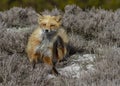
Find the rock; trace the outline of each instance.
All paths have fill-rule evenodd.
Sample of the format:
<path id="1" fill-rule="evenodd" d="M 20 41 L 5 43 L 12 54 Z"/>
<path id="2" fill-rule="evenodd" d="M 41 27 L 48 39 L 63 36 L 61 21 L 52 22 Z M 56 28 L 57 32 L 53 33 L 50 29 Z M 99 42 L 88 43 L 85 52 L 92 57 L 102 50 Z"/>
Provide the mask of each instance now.
<path id="1" fill-rule="evenodd" d="M 95 54 L 85 54 L 81 56 L 80 54 L 76 54 L 72 56 L 68 59 L 67 64 L 66 66 L 59 68 L 58 69 L 58 70 L 62 76 L 75 78 L 79 78 L 81 76 L 79 75 L 83 73 L 81 72 L 93 71 L 93 73 L 95 69 L 94 66 L 93 62 L 94 64 Z M 51 78 L 55 78 L 55 76 L 49 77 L 48 75 L 49 79 Z M 59 64 L 58 65 L 59 67 Z"/>

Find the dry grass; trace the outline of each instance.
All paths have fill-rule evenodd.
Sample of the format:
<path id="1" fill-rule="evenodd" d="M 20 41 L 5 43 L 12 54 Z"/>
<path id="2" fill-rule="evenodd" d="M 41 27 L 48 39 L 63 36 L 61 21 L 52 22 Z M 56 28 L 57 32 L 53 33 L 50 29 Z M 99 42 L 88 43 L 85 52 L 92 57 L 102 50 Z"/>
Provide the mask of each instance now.
<path id="1" fill-rule="evenodd" d="M 37 14 L 33 9 L 29 8 L 17 8 L 15 7 L 9 10 L 4 12 L 0 12 L 0 70 L 0 86 L 119 86 L 120 84 L 120 28 L 120 11 L 119 9 L 114 12 L 101 9 L 92 9 L 83 11 L 83 10 L 78 7 L 74 5 L 71 6 L 69 5 L 65 7 L 65 11 L 63 14 L 60 10 L 56 9 L 55 9 L 51 12 L 46 11 L 42 13 L 44 14 L 48 14 L 55 15 L 62 14 L 63 16 L 63 27 L 65 27 L 68 32 L 70 36 L 70 44 L 75 46 L 77 48 L 81 49 L 85 49 L 89 51 L 89 53 L 95 53 L 96 55 L 96 59 L 94 63 L 95 67 L 96 70 L 94 72 L 88 71 L 80 71 L 80 77 L 78 78 L 59 76 L 55 78 L 51 79 L 47 79 L 48 73 L 47 74 L 48 67 L 43 64 L 37 64 L 37 67 L 33 70 L 32 71 L 31 65 L 28 60 L 25 51 L 25 49 L 28 37 L 35 27 L 36 27 L 37 23 L 37 18 L 36 14 Z"/>

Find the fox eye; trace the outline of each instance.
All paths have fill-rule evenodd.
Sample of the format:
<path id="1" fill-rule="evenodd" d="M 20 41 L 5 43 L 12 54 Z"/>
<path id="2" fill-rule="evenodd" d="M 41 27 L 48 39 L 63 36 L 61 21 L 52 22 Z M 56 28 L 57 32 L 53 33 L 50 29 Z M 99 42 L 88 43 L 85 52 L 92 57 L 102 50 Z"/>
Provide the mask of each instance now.
<path id="1" fill-rule="evenodd" d="M 51 24 L 50 27 L 55 27 L 55 25 L 53 24 Z"/>
<path id="2" fill-rule="evenodd" d="M 44 23 L 42 23 L 41 26 L 46 26 L 46 24 Z"/>

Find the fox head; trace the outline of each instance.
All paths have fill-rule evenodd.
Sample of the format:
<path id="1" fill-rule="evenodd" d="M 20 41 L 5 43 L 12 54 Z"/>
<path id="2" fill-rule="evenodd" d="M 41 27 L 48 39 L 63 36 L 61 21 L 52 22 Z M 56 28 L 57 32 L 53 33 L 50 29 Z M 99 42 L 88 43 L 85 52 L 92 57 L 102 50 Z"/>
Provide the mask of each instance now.
<path id="1" fill-rule="evenodd" d="M 48 32 L 56 31 L 60 28 L 61 22 L 61 16 L 57 16 L 45 15 L 39 15 L 38 22 L 40 26 L 40 27 L 43 31 Z"/>

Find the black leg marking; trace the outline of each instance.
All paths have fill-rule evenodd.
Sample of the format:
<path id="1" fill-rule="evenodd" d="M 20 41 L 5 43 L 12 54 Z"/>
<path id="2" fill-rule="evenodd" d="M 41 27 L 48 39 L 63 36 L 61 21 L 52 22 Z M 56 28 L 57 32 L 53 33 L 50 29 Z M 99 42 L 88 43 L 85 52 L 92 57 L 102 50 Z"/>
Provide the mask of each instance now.
<path id="1" fill-rule="evenodd" d="M 61 74 L 55 69 L 57 68 L 53 67 L 53 71 L 57 76 Z"/>
<path id="2" fill-rule="evenodd" d="M 33 69 L 35 69 L 35 67 L 36 63 L 34 61 L 32 64 Z"/>
<path id="3" fill-rule="evenodd" d="M 61 47 L 64 48 L 64 43 L 61 37 L 59 36 L 58 35 L 56 42 L 57 40 L 57 47 Z"/>
<path id="4" fill-rule="evenodd" d="M 54 66 L 57 62 L 58 60 L 57 56 L 58 58 L 57 46 L 57 41 L 55 41 L 53 45 L 53 54 L 52 52 L 53 56 L 53 59 L 52 60 Z"/>

